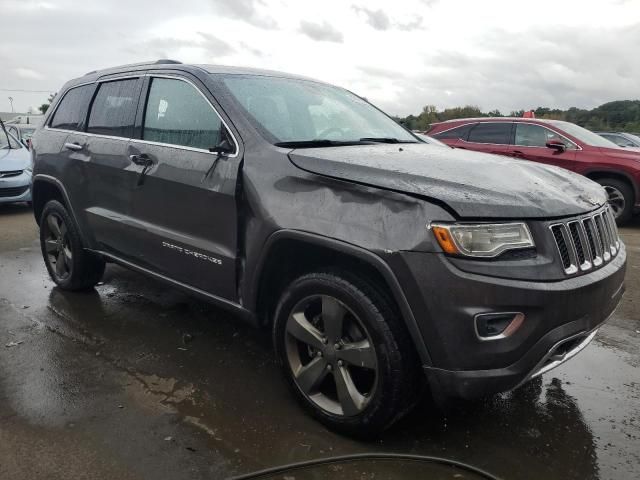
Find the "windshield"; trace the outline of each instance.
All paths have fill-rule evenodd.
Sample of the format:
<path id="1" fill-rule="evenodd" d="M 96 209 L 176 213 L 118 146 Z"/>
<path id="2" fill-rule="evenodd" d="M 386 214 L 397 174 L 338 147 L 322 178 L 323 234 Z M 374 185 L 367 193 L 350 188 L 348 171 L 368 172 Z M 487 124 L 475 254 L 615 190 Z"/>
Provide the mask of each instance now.
<path id="1" fill-rule="evenodd" d="M 11 134 L 7 132 L 0 127 L 0 150 L 5 149 L 18 149 L 22 148 L 21 143 Z"/>
<path id="2" fill-rule="evenodd" d="M 636 144 L 636 146 L 640 146 L 640 137 L 634 134 L 626 133 L 625 134 L 626 136 L 631 139 L 632 142 Z"/>
<path id="3" fill-rule="evenodd" d="M 345 143 L 353 143 L 381 141 L 390 143 L 405 142 L 417 142 L 416 138 L 390 118 L 361 98 L 341 88 L 309 81 L 274 77 L 247 75 L 224 75 L 223 82 L 233 97 L 241 106 L 248 118 L 270 143 L 279 144 L 324 141 L 326 145 Z"/>
<path id="4" fill-rule="evenodd" d="M 592 146 L 608 148 L 621 148 L 611 141 L 606 139 L 595 133 L 577 125 L 569 122 L 559 121 L 550 121 L 551 124 L 564 131 L 568 134 L 574 137 L 585 144 Z"/>

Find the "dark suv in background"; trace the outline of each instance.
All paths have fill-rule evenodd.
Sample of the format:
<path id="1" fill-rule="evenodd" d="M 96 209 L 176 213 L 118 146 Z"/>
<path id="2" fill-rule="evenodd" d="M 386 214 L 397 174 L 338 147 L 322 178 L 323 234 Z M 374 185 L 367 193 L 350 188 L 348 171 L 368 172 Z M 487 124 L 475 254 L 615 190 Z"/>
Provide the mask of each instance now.
<path id="1" fill-rule="evenodd" d="M 640 210 L 640 152 L 622 148 L 597 134 L 572 123 L 561 121 L 524 118 L 499 117 L 495 118 L 485 117 L 474 119 L 459 119 L 432 124 L 428 134 L 456 148 L 497 154 L 561 167 L 583 175 L 601 184 L 607 192 L 608 200 L 618 224 L 622 225 L 630 219 L 634 212 Z"/>
<path id="2" fill-rule="evenodd" d="M 425 384 L 439 397 L 473 397 L 511 389 L 565 361 L 585 347 L 617 305 L 623 292 L 626 254 L 601 187 L 586 178 L 561 169 L 426 144 L 363 99 L 343 89 L 301 77 L 266 71 L 160 61 L 93 72 L 65 84 L 31 143 L 35 161 L 33 198 L 44 260 L 51 277 L 61 289 L 90 289 L 101 279 L 106 262 L 115 262 L 195 294 L 258 326 L 271 328 L 276 355 L 294 394 L 315 417 L 336 430 L 353 434 L 371 434 L 386 428 L 414 406 Z"/>

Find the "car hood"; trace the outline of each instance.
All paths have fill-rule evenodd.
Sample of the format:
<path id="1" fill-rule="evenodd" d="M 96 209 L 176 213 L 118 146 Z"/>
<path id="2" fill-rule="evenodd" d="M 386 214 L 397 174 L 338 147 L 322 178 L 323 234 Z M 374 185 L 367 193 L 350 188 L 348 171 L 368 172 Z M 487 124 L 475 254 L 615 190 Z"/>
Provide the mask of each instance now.
<path id="1" fill-rule="evenodd" d="M 455 149 L 446 149 L 423 144 L 379 144 L 320 148 L 296 149 L 289 153 L 290 160 L 301 169 L 318 174 L 400 192 L 422 196 L 448 205 L 458 216 L 468 218 L 531 218 L 556 217 L 581 214 L 605 203 L 606 197 L 604 190 L 597 184 L 586 178 L 563 169 L 494 155 Z"/>
<path id="2" fill-rule="evenodd" d="M 640 161 L 640 148 L 631 147 L 609 148 L 602 147 L 598 147 L 600 152 L 612 157 L 626 159 L 630 159 Z"/>
<path id="3" fill-rule="evenodd" d="M 31 157 L 29 151 L 23 148 L 18 149 L 4 149 L 0 150 L 0 172 L 21 170 L 25 169 L 31 165 Z"/>

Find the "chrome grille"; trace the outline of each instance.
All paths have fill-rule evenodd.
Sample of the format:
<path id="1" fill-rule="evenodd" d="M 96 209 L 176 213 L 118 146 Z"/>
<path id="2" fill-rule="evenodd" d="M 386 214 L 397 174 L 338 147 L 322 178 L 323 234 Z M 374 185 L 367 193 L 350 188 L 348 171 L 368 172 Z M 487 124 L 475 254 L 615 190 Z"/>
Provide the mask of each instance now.
<path id="1" fill-rule="evenodd" d="M 22 174 L 23 172 L 23 170 L 16 170 L 12 171 L 0 171 L 0 178 L 6 178 L 18 176 Z"/>
<path id="2" fill-rule="evenodd" d="M 609 208 L 605 207 L 594 214 L 571 219 L 565 222 L 555 223 L 549 227 L 553 235 L 564 270 L 566 274 L 574 274 L 580 271 L 588 271 L 610 261 L 617 253 L 620 247 L 620 243 L 614 217 Z"/>

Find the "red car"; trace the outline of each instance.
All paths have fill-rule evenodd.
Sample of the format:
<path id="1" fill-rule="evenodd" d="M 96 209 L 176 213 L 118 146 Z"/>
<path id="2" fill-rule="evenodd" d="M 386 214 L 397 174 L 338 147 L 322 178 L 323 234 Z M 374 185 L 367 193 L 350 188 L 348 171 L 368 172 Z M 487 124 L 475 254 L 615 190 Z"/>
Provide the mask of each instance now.
<path id="1" fill-rule="evenodd" d="M 640 210 L 640 153 L 621 148 L 604 138 L 575 124 L 563 121 L 535 119 L 531 118 L 485 117 L 469 119 L 458 119 L 433 124 L 427 134 L 453 147 L 508 156 L 562 167 L 583 175 L 601 184 L 607 192 L 611 208 L 619 225 L 623 224 L 630 219 L 634 212 Z"/>

